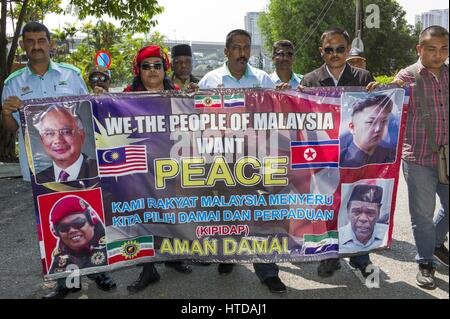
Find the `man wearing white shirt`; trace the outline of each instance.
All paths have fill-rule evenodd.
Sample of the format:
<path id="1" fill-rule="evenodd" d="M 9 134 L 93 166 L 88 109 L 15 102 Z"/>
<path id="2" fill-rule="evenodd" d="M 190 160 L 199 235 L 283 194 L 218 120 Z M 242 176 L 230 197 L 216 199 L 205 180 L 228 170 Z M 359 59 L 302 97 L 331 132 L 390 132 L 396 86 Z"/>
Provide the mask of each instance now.
<path id="1" fill-rule="evenodd" d="M 274 43 L 272 49 L 272 59 L 275 65 L 275 71 L 270 75 L 273 82 L 277 85 L 284 83 L 287 83 L 292 88 L 296 89 L 300 84 L 303 75 L 298 75 L 293 72 L 293 67 L 295 56 L 294 47 L 292 43 L 288 40 L 281 40 Z"/>
<path id="2" fill-rule="evenodd" d="M 39 131 L 41 142 L 46 153 L 53 160 L 53 165 L 42 171 L 36 174 L 36 183 L 61 182 L 72 181 L 97 176 L 97 165 L 95 159 L 88 159 L 86 155 L 81 153 L 85 140 L 85 132 L 81 120 L 70 113 L 68 109 L 60 107 L 52 107 L 41 116 L 39 121 L 36 125 Z"/>
<path id="3" fill-rule="evenodd" d="M 200 89 L 233 88 L 275 88 L 275 85 L 268 74 L 261 70 L 251 67 L 248 63 L 251 52 L 251 36 L 247 31 L 238 29 L 232 31 L 227 35 L 224 53 L 228 60 L 223 66 L 206 74 L 199 83 Z M 258 277 L 269 289 L 272 293 L 286 293 L 286 287 L 281 281 L 278 275 L 278 266 L 274 263 L 253 263 L 255 272 Z M 223 275 L 231 274 L 233 268 L 233 264 L 225 263 L 220 263 L 218 269 L 219 273 Z M 220 188 L 219 192 L 223 195 L 228 190 Z"/>
<path id="4" fill-rule="evenodd" d="M 224 53 L 227 59 L 223 66 L 208 73 L 203 77 L 199 83 L 200 89 L 233 88 L 275 88 L 275 85 L 267 73 L 256 68 L 251 67 L 248 63 L 251 51 L 251 36 L 246 30 L 233 30 L 227 35 L 226 46 Z"/>

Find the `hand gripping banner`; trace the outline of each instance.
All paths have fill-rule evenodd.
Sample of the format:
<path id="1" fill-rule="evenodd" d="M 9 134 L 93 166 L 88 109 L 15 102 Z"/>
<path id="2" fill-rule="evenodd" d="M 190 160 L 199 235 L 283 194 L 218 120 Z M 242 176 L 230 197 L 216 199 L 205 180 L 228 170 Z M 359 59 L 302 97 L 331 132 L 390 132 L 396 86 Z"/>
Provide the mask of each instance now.
<path id="1" fill-rule="evenodd" d="M 369 94 L 361 88 L 311 88 L 301 92 L 254 89 L 201 91 L 191 94 L 170 92 L 93 95 L 29 101 L 21 112 L 35 201 L 38 235 L 44 275 L 47 280 L 67 276 L 74 267 L 84 274 L 106 271 L 142 263 L 185 259 L 198 262 L 226 262 L 230 263 L 308 261 L 359 254 L 390 247 L 408 97 L 403 89 L 386 88 Z"/>

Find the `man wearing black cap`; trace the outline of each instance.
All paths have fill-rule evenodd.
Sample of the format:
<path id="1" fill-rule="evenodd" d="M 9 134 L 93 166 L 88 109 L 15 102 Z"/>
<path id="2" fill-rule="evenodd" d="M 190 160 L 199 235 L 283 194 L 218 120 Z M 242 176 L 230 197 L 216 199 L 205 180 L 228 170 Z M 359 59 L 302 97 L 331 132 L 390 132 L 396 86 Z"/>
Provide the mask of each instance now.
<path id="1" fill-rule="evenodd" d="M 361 50 L 357 48 L 352 48 L 349 53 L 349 55 L 347 59 L 347 63 L 351 65 L 353 67 L 365 70 L 367 69 L 366 60 L 364 51 Z"/>
<path id="2" fill-rule="evenodd" d="M 191 46 L 184 44 L 179 44 L 172 47 L 171 55 L 173 67 L 172 81 L 176 84 L 182 89 L 187 88 L 189 84 L 198 83 L 200 79 L 198 79 L 192 75 L 192 55 Z"/>
<path id="3" fill-rule="evenodd" d="M 346 135 L 341 138 L 340 167 L 360 167 L 368 164 L 379 163 L 391 163 L 395 161 L 395 149 L 385 147 L 380 144 L 387 132 L 389 117 L 393 107 L 393 102 L 387 95 L 377 95 L 356 102 L 352 107 L 352 115 L 349 124 L 352 140 L 348 145 L 345 145 Z"/>
<path id="4" fill-rule="evenodd" d="M 383 189 L 379 186 L 375 185 L 359 184 L 354 187 L 347 205 L 347 210 L 349 223 L 339 229 L 339 253 L 354 253 L 360 251 L 365 251 L 376 248 L 381 246 L 383 242 L 388 229 L 388 225 L 379 223 L 381 206 L 383 193 Z"/>

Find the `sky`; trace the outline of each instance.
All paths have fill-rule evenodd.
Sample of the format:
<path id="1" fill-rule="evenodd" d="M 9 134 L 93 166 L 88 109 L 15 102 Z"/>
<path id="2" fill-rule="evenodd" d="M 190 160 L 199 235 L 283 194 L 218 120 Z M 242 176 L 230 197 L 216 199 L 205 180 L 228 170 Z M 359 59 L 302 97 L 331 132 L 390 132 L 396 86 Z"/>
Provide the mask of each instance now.
<path id="1" fill-rule="evenodd" d="M 224 42 L 227 33 L 233 29 L 244 28 L 244 17 L 247 12 L 258 11 L 263 11 L 271 0 L 162 0 L 158 0 L 159 4 L 165 7 L 165 11 L 160 15 L 156 16 L 158 23 L 157 27 L 152 31 L 158 31 L 167 37 L 172 40 L 201 41 Z M 407 13 L 406 17 L 409 24 L 414 24 L 415 15 L 424 12 L 434 9 L 449 8 L 447 0 L 397 0 Z M 43 21 L 51 30 L 64 26 L 64 22 L 76 22 L 76 18 L 50 15 Z M 367 6 L 371 0 L 365 0 L 364 2 Z"/>

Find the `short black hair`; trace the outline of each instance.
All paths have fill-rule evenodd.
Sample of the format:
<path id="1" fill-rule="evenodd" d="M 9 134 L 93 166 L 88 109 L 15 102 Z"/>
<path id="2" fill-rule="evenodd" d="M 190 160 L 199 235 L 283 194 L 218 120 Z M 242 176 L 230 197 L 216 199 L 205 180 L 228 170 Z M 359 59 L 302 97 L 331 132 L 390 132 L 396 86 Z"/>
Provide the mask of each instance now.
<path id="1" fill-rule="evenodd" d="M 282 40 L 275 42 L 272 47 L 272 54 L 275 55 L 277 48 L 282 47 L 287 47 L 292 49 L 293 50 L 294 50 L 294 46 L 291 41 L 287 40 Z"/>
<path id="2" fill-rule="evenodd" d="M 22 38 L 24 38 L 26 32 L 45 32 L 48 40 L 50 41 L 50 33 L 47 27 L 44 25 L 38 22 L 29 22 L 23 27 L 22 32 Z"/>
<path id="3" fill-rule="evenodd" d="M 247 36 L 250 40 L 251 43 L 251 37 L 250 33 L 245 30 L 239 29 L 235 29 L 237 30 L 234 30 L 229 33 L 228 34 L 226 38 L 226 48 L 230 48 L 229 47 L 231 43 L 232 39 L 233 36 L 242 35 Z"/>
<path id="4" fill-rule="evenodd" d="M 388 95 L 380 94 L 378 95 L 371 96 L 365 99 L 362 99 L 358 101 L 353 105 L 352 110 L 352 116 L 356 115 L 355 114 L 355 113 L 363 111 L 365 108 L 378 105 L 383 107 L 383 111 L 387 111 L 388 113 L 392 112 L 393 106 L 393 102 Z"/>
<path id="5" fill-rule="evenodd" d="M 328 38 L 326 37 L 331 36 L 337 34 L 342 35 L 345 39 L 348 45 L 351 45 L 351 40 L 349 35 L 347 31 L 341 28 L 333 28 L 331 29 L 326 31 L 322 34 L 320 42 L 322 47 L 325 38 Z"/>
<path id="6" fill-rule="evenodd" d="M 449 37 L 449 31 L 443 27 L 442 26 L 434 25 L 424 29 L 421 33 L 419 37 L 419 43 L 421 46 L 424 42 L 424 38 L 427 36 L 438 37 Z"/>

